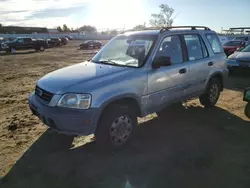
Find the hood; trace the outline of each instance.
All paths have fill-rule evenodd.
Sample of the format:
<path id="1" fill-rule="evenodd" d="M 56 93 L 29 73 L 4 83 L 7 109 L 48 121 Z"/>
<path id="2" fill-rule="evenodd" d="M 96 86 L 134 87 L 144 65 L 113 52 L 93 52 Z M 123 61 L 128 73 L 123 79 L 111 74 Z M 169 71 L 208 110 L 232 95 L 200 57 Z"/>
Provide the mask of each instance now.
<path id="1" fill-rule="evenodd" d="M 76 85 L 84 83 L 84 88 L 79 88 L 79 91 L 84 91 L 88 90 L 95 85 L 105 81 L 106 80 L 120 75 L 120 73 L 128 69 L 127 67 L 122 67 L 102 64 L 98 64 L 89 62 L 83 62 L 85 63 L 81 63 L 60 69 L 50 73 L 41 78 L 37 83 L 39 87 L 55 94 L 62 94 L 68 92 L 70 92 L 70 88 L 76 87 Z"/>
<path id="2" fill-rule="evenodd" d="M 229 56 L 229 59 L 234 59 L 240 61 L 250 61 L 250 52 L 237 52 Z"/>
<path id="3" fill-rule="evenodd" d="M 16 42 L 14 41 L 4 41 L 6 42 L 2 42 L 2 44 L 10 44 Z"/>

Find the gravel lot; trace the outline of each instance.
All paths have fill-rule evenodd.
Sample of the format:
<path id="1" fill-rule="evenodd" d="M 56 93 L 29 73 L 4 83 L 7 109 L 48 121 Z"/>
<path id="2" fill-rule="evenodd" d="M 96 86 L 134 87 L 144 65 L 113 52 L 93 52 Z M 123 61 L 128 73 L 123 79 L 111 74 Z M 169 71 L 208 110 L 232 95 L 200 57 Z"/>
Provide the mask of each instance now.
<path id="1" fill-rule="evenodd" d="M 45 74 L 56 69 L 84 61 L 92 57 L 93 51 L 76 50 L 80 42 L 72 41 L 66 46 L 50 49 L 44 52 L 19 52 L 15 54 L 0 54 L 0 170 L 0 174 L 2 187 L 40 188 L 49 187 L 67 188 L 72 187 L 87 187 L 91 188 L 102 187 L 116 188 L 125 187 L 147 188 L 156 187 L 188 187 L 193 188 L 198 187 L 207 188 L 215 187 L 250 188 L 250 121 L 243 115 L 245 104 L 242 100 L 242 92 L 244 88 L 250 86 L 250 71 L 240 71 L 229 77 L 227 84 L 216 107 L 212 109 L 204 109 L 197 100 L 191 100 L 183 106 L 175 106 L 171 107 L 165 119 L 160 119 L 153 115 L 140 119 L 138 135 L 132 144 L 126 149 L 117 153 L 103 152 L 96 150 L 95 143 L 86 144 L 92 138 L 86 137 L 73 138 L 69 136 L 58 134 L 48 129 L 35 117 L 31 115 L 27 103 L 28 96 L 34 89 L 36 81 Z"/>

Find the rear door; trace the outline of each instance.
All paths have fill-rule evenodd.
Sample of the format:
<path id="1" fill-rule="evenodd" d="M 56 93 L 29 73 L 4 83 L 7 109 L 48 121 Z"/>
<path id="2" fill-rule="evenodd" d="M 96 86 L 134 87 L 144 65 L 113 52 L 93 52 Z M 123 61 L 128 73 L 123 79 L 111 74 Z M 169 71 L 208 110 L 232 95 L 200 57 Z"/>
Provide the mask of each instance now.
<path id="1" fill-rule="evenodd" d="M 189 87 L 185 90 L 185 96 L 188 97 L 193 95 L 194 97 L 198 93 L 202 92 L 204 89 L 205 83 L 210 71 L 213 66 L 213 63 L 209 57 L 208 50 L 206 46 L 202 37 L 198 34 L 185 34 L 187 35 L 183 35 L 187 51 L 188 59 L 190 66 L 190 75 L 189 73 L 190 79 L 190 83 Z"/>

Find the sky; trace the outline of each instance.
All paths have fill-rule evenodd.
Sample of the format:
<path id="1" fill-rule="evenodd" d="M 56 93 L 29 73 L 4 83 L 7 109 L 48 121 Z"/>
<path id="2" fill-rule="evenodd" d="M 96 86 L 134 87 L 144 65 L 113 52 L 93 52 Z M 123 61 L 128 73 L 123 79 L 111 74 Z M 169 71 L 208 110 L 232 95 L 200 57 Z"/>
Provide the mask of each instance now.
<path id="1" fill-rule="evenodd" d="M 163 3 L 166 4 L 175 9 L 174 17 L 175 15 L 174 25 L 205 25 L 217 31 L 221 31 L 221 28 L 227 29 L 230 27 L 250 27 L 250 0 L 0 0 L 0 23 L 3 25 L 34 26 L 53 28 L 60 25 L 66 24 L 71 28 L 76 28 L 85 25 L 94 25 L 100 30 L 104 30 L 108 28 L 113 29 L 129 29 L 138 24 L 148 24 L 151 14 L 160 12 L 159 5 Z"/>

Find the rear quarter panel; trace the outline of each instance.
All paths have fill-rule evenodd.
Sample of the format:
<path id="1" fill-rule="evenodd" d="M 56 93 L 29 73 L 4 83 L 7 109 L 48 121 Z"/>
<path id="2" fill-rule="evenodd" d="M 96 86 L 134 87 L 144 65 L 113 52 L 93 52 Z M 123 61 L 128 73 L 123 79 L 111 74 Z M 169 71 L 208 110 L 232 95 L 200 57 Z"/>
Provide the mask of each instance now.
<path id="1" fill-rule="evenodd" d="M 220 74 L 223 78 L 223 83 L 227 79 L 228 71 L 227 67 L 226 62 L 227 57 L 221 44 L 220 44 L 222 52 L 220 53 L 214 53 L 214 52 L 210 44 L 207 39 L 206 35 L 209 34 L 215 34 L 217 37 L 219 42 L 219 39 L 215 32 L 209 32 L 201 34 L 207 47 L 209 54 L 210 61 L 214 63 L 212 68 L 210 70 L 208 76 L 206 80 L 206 83 L 204 89 L 205 89 L 211 77 L 217 74 Z"/>

